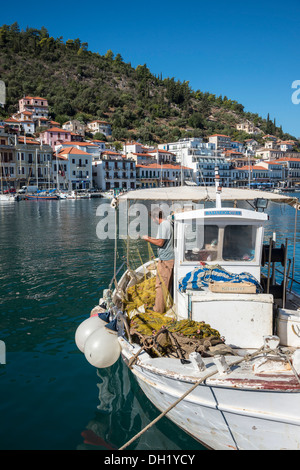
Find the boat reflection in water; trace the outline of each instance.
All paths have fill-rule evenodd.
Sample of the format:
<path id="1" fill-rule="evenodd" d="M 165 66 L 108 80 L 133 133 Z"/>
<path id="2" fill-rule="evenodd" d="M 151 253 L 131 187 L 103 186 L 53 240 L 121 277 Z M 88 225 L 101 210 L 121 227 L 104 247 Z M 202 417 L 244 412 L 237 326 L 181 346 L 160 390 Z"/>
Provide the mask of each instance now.
<path id="1" fill-rule="evenodd" d="M 153 419 L 157 416 L 157 410 L 146 398 L 132 375 L 121 359 L 111 367 L 106 369 L 97 369 L 97 375 L 100 380 L 97 385 L 98 389 L 99 403 L 94 418 L 89 421 L 86 427 L 82 432 L 83 443 L 78 446 L 77 450 L 96 448 L 100 450 L 116 450 L 147 425 Z M 132 450 L 175 450 L 186 449 L 205 450 L 202 446 L 176 427 L 170 420 L 164 419 L 150 429 L 128 448 Z M 116 425 L 119 431 L 116 432 Z"/>

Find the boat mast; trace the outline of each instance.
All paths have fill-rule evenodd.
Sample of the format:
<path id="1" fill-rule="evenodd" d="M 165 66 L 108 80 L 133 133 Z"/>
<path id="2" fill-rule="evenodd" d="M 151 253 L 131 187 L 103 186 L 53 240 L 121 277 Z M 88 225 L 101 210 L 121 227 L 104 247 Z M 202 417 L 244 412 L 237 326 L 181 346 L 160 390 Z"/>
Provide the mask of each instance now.
<path id="1" fill-rule="evenodd" d="M 221 191 L 222 189 L 220 183 L 219 168 L 217 165 L 215 168 L 215 180 L 216 198 L 216 208 L 220 208 L 222 207 L 221 202 Z"/>
<path id="2" fill-rule="evenodd" d="M 36 150 L 36 184 L 38 190 L 38 159 L 37 148 Z"/>
<path id="3" fill-rule="evenodd" d="M 0 168 L 1 184 L 1 193 L 3 193 L 3 185 L 2 170 L 2 152 L 0 152 Z"/>

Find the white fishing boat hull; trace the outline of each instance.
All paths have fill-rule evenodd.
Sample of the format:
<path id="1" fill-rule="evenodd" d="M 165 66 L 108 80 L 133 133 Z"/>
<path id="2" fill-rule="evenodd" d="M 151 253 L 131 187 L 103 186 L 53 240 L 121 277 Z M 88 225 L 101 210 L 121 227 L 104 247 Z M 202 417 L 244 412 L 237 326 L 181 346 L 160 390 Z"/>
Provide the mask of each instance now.
<path id="1" fill-rule="evenodd" d="M 232 376 L 219 374 L 206 380 L 205 384 L 201 384 L 184 399 L 168 412 L 166 416 L 183 430 L 208 448 L 216 450 L 295 450 L 300 448 L 300 391 L 298 382 L 293 375 L 283 372 L 281 376 L 276 373 L 258 376 L 249 373 L 249 365 L 240 370 L 238 374 Z M 216 368 L 211 358 L 205 360 L 207 368 L 204 372 L 194 372 L 191 365 L 181 365 L 178 360 L 152 359 L 143 354 L 139 363 L 133 366 L 132 371 L 148 399 L 161 411 L 165 411 L 188 390 L 192 387 L 194 382 Z M 136 351 L 126 341 L 122 340 L 122 356 L 126 364 Z M 163 360 L 164 367 L 158 370 Z"/>

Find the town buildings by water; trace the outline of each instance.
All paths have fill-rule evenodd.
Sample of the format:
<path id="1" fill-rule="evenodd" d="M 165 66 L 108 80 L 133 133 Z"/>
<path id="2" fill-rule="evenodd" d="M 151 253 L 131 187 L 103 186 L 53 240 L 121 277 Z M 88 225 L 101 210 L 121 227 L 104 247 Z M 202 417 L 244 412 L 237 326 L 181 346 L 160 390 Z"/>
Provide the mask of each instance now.
<path id="1" fill-rule="evenodd" d="M 271 135 L 265 135 L 249 121 L 239 124 L 237 128 L 248 133 L 251 137 L 242 142 L 232 140 L 230 136 L 216 133 L 206 138 L 187 138 L 150 147 L 141 142 L 124 142 L 121 149 L 116 150 L 111 140 L 112 128 L 110 122 L 97 120 L 85 123 L 75 120 L 60 124 L 51 120 L 49 116 L 48 100 L 42 97 L 26 96 L 19 100 L 19 108 L 17 112 L 0 123 L 0 162 L 1 190 L 19 189 L 23 186 L 36 185 L 41 189 L 55 188 L 63 190 L 89 189 L 94 188 L 103 191 L 115 189 L 128 190 L 147 187 L 192 185 L 209 186 L 214 185 L 215 168 L 218 167 L 221 185 L 225 187 L 239 187 L 278 186 L 295 187 L 300 184 L 300 153 L 298 147 L 298 142 L 281 140 Z M 103 140 L 99 139 L 97 134 L 103 135 Z"/>

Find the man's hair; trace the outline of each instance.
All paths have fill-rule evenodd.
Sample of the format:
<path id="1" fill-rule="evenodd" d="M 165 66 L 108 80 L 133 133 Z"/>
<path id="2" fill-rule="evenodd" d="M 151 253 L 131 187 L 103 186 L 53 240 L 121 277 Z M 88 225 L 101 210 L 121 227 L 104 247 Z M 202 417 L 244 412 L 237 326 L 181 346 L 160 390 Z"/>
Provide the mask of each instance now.
<path id="1" fill-rule="evenodd" d="M 150 216 L 153 218 L 164 219 L 165 217 L 163 212 L 161 208 L 157 207 L 156 207 L 150 212 Z"/>

